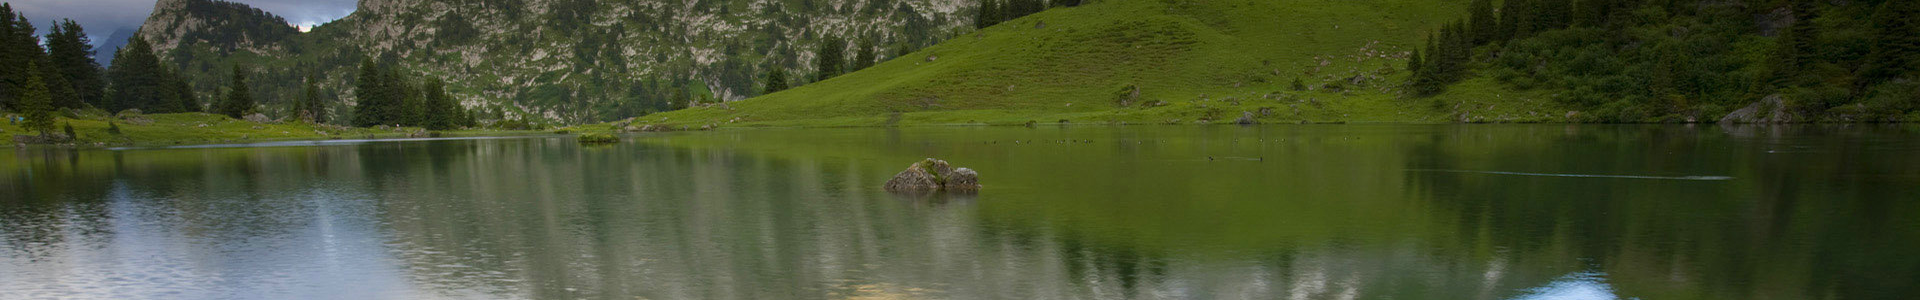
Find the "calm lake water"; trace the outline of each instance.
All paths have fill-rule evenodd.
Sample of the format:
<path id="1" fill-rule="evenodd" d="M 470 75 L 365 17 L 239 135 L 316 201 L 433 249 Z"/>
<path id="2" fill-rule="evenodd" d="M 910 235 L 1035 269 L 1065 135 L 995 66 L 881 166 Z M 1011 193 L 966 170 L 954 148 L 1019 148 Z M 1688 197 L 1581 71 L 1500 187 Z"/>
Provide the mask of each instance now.
<path id="1" fill-rule="evenodd" d="M 755 129 L 636 135 L 612 146 L 581 146 L 566 137 L 274 145 L 251 147 L 126 150 L 0 150 L 0 299 L 393 299 L 397 298 L 678 299 L 1908 299 L 1920 294 L 1920 126 L 1869 125 L 1762 127 L 1641 125 L 1297 125 L 990 128 Z M 980 171 L 985 188 L 975 195 L 899 195 L 879 189 L 890 175 L 927 156 Z"/>

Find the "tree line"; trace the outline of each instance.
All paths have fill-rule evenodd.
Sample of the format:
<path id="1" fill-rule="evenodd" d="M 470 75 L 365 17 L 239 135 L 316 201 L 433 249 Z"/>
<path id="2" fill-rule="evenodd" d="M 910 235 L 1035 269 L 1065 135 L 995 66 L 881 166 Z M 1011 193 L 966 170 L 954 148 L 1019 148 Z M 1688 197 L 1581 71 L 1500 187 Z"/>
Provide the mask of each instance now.
<path id="1" fill-rule="evenodd" d="M 210 112 L 238 119 L 261 112 L 264 108 L 252 90 L 248 66 L 234 65 L 224 92 L 203 102 L 189 82 L 155 53 L 151 43 L 138 36 L 131 38 L 106 68 L 94 60 L 96 53 L 84 28 L 71 19 L 55 22 L 44 37 L 36 36 L 34 24 L 8 3 L 0 3 L 0 110 L 16 113 L 26 119 L 25 128 L 47 135 L 53 131 L 55 117 L 60 110 L 99 110 L 109 113 L 135 110 L 144 113 Z M 369 60 L 363 63 L 355 81 L 357 102 L 350 123 L 356 126 L 398 125 L 443 130 L 477 126 L 475 116 L 446 91 L 446 84 L 436 77 L 418 80 L 408 76 L 392 63 L 377 64 Z M 316 75 L 308 75 L 302 95 L 288 103 L 288 111 L 301 120 L 318 123 L 329 122 L 328 100 L 321 98 Z"/>
<path id="2" fill-rule="evenodd" d="M 1898 0 L 1827 1 L 1803 0 L 1746 0 L 1713 2 L 1646 0 L 1507 0 L 1495 7 L 1492 0 L 1474 0 L 1469 4 L 1467 19 L 1444 24 L 1407 63 L 1410 93 L 1419 97 L 1441 93 L 1452 83 L 1482 75 L 1521 89 L 1549 87 L 1567 90 L 1554 100 L 1586 112 L 1586 121 L 1625 122 L 1690 120 L 1720 116 L 1761 99 L 1777 96 L 1804 121 L 1900 121 L 1920 111 L 1920 45 L 1920 1 Z"/>
<path id="3" fill-rule="evenodd" d="M 416 81 L 402 71 L 391 61 L 377 62 L 366 60 L 361 63 L 355 78 L 355 90 L 356 104 L 353 109 L 354 115 L 351 123 L 355 126 L 366 127 L 386 125 L 423 127 L 430 130 L 444 130 L 477 126 L 476 118 L 447 92 L 445 82 L 438 78 L 427 78 L 422 81 Z M 306 94 L 315 94 L 311 82 Z M 316 113 L 307 110 L 302 113 Z"/>
<path id="4" fill-rule="evenodd" d="M 841 36 L 826 35 L 816 46 L 813 64 L 816 71 L 810 78 L 814 83 L 871 67 L 886 60 L 880 57 L 880 49 L 872 37 L 865 37 L 851 43 Z M 1067 7 L 1081 5 L 1083 0 L 980 0 L 976 5 L 977 11 L 975 23 L 977 29 L 983 29 L 997 24 L 1043 11 L 1050 7 Z M 789 71 L 777 60 L 771 60 L 762 79 L 762 94 L 769 94 L 795 87 Z M 896 44 L 892 54 L 887 59 L 902 57 L 913 51 L 904 44 Z M 849 45 L 854 52 L 851 56 L 847 52 Z"/>

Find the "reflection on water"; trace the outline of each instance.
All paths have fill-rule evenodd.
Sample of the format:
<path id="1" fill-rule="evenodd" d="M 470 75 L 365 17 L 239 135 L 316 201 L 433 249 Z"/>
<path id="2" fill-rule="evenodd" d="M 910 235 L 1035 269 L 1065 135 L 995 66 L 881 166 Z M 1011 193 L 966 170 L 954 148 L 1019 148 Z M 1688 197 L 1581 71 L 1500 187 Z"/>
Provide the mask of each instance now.
<path id="1" fill-rule="evenodd" d="M 105 151 L 15 150 L 0 153 L 0 250 L 0 298 L 394 298 L 897 299 L 901 298 L 1072 299 L 1246 298 L 1277 299 L 1895 299 L 1919 292 L 1920 261 L 1912 259 L 1920 238 L 1919 132 L 1910 127 L 1739 127 L 1506 125 L 1490 126 L 1347 126 L 847 129 L 745 130 L 636 136 L 622 145 L 582 147 L 565 138 L 452 140 L 283 147 Z M 976 195 L 897 196 L 877 189 L 889 176 L 922 157 L 938 157 L 981 171 L 987 188 Z M 1511 174 L 1581 174 L 1606 176 L 1536 176 Z"/>

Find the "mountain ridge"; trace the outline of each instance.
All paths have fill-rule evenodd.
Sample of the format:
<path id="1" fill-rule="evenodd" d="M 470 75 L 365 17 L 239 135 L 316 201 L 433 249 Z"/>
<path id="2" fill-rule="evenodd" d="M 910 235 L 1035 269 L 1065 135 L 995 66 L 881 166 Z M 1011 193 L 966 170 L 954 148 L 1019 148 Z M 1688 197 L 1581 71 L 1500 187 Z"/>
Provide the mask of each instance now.
<path id="1" fill-rule="evenodd" d="M 252 66 L 256 73 L 255 88 L 270 115 L 286 115 L 285 105 L 298 97 L 300 81 L 310 75 L 320 78 L 324 98 L 338 100 L 328 109 L 337 115 L 350 111 L 352 66 L 365 59 L 391 60 L 417 76 L 443 77 L 461 103 L 495 119 L 538 119 L 573 123 L 610 120 L 674 108 L 699 99 L 736 100 L 759 94 L 758 79 L 774 65 L 798 73 L 810 72 L 816 43 L 828 36 L 842 37 L 852 49 L 860 39 L 872 39 L 875 49 L 916 48 L 932 44 L 958 32 L 969 23 L 970 3 L 956 0 L 830 0 L 665 1 L 501 0 L 473 1 L 411 0 L 363 0 L 355 13 L 302 33 L 279 17 L 242 5 L 210 0 L 162 0 L 138 34 L 154 43 L 163 60 L 174 63 L 202 95 L 217 95 L 234 65 Z"/>

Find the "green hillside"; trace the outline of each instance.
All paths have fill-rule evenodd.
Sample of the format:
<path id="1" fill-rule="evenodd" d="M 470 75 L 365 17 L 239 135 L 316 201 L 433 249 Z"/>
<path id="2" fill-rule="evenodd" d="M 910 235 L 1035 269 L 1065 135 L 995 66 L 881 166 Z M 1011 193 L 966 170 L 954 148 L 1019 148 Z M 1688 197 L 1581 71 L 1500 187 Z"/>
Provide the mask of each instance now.
<path id="1" fill-rule="evenodd" d="M 1244 0 L 1162 1 L 1104 1 L 1077 7 L 1057 8 L 971 33 L 855 73 L 757 98 L 642 117 L 633 124 L 752 126 L 860 126 L 902 124 L 1019 124 L 1040 122 L 1159 124 L 1163 123 L 1232 122 L 1250 112 L 1261 122 L 1446 122 L 1459 120 L 1458 111 L 1477 121 L 1557 121 L 1564 112 L 1542 98 L 1552 91 L 1510 92 L 1487 80 L 1463 82 L 1440 96 L 1414 99 L 1402 96 L 1406 59 L 1429 32 L 1463 15 L 1465 2 L 1410 0 L 1336 1 L 1306 0 L 1272 1 Z"/>

